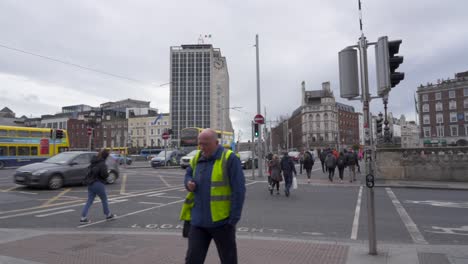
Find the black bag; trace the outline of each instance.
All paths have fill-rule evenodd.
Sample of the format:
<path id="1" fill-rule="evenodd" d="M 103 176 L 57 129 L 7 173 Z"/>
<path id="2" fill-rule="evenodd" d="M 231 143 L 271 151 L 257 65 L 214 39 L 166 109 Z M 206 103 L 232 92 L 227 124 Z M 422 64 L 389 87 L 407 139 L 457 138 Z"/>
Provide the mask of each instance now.
<path id="1" fill-rule="evenodd" d="M 182 235 L 184 238 L 188 238 L 189 233 L 191 225 L 190 221 L 184 221 L 183 229 L 182 231 Z"/>

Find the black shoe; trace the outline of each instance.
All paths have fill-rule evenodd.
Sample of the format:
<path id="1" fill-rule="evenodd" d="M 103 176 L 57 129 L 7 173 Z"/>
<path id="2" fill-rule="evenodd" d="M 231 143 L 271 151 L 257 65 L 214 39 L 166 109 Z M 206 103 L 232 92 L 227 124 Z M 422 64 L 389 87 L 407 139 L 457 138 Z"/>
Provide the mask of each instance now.
<path id="1" fill-rule="evenodd" d="M 269 188 L 271 189 L 269 190 L 271 195 L 273 195 L 273 188 Z"/>
<path id="2" fill-rule="evenodd" d="M 87 218 L 83 219 L 80 219 L 80 225 L 90 224 L 88 223 L 92 222 Z"/>
<path id="3" fill-rule="evenodd" d="M 287 197 L 289 197 L 289 191 L 285 191 L 286 198 Z"/>
<path id="4" fill-rule="evenodd" d="M 107 221 L 111 221 L 116 219 L 116 215 L 115 214 L 111 214 L 107 216 L 106 219 Z"/>

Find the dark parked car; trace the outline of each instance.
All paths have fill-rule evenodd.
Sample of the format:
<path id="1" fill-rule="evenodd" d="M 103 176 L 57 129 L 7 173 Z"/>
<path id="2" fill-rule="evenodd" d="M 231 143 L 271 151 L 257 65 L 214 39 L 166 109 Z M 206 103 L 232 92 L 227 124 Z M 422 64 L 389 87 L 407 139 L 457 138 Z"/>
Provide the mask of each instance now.
<path id="1" fill-rule="evenodd" d="M 83 151 L 79 151 L 75 152 L 63 152 L 52 157 L 42 162 L 30 164 L 25 166 L 19 167 L 14 174 L 14 182 L 17 184 L 34 187 L 47 187 L 50 189 L 59 189 L 65 185 L 82 184 L 84 179 L 86 176 L 91 159 L 97 155 L 97 152 Z M 114 158 L 110 157 L 105 161 L 109 171 L 109 175 L 107 182 L 110 184 L 114 183 L 119 176 L 118 162 Z"/>
<path id="2" fill-rule="evenodd" d="M 241 151 L 239 152 L 241 164 L 243 169 L 252 169 L 253 161 L 253 155 L 252 151 Z M 256 157 L 254 162 L 255 166 L 255 168 L 258 168 L 258 160 Z"/>
<path id="3" fill-rule="evenodd" d="M 153 168 L 156 168 L 162 166 L 175 166 L 179 164 L 180 162 L 181 157 L 182 157 L 187 154 L 186 153 L 182 151 L 176 150 L 171 150 L 166 153 L 165 152 L 165 151 L 160 152 L 157 156 L 151 159 L 150 163 Z"/>

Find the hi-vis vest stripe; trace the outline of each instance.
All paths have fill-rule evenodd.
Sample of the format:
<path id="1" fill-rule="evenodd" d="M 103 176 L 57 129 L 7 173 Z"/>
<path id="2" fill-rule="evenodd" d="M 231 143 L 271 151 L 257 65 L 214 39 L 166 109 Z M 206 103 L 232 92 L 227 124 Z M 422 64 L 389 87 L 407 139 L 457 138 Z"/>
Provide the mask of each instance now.
<path id="1" fill-rule="evenodd" d="M 228 218 L 231 207 L 231 189 L 229 179 L 227 172 L 227 161 L 232 153 L 232 150 L 224 150 L 220 158 L 215 161 L 211 175 L 210 205 L 212 221 L 215 222 Z M 191 211 L 194 205 L 194 198 L 195 194 L 193 192 L 189 192 L 186 197 L 180 215 L 180 220 L 191 221 Z M 196 167 L 201 154 L 199 150 L 194 158 L 190 162 L 191 167 L 193 172 L 192 177 L 195 178 L 196 172 Z"/>

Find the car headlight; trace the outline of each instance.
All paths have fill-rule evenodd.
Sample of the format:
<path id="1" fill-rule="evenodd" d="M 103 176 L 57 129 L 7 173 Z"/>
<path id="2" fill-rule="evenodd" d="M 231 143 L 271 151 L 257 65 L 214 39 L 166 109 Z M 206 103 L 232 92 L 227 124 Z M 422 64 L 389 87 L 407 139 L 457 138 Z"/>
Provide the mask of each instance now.
<path id="1" fill-rule="evenodd" d="M 39 170 L 32 173 L 32 175 L 36 175 L 34 176 L 40 175 L 48 171 L 46 170 L 48 169 L 41 169 L 43 170 Z"/>

